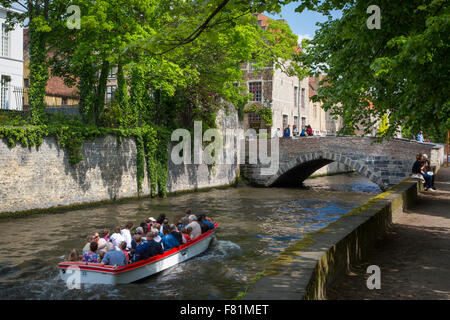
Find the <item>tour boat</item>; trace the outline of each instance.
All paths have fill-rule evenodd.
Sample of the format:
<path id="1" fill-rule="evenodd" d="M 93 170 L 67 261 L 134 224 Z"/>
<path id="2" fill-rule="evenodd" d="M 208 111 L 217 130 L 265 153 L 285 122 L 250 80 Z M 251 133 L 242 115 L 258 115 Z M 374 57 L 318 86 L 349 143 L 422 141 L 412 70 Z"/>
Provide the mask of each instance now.
<path id="1" fill-rule="evenodd" d="M 124 284 L 133 282 L 157 273 L 180 263 L 198 255 L 207 250 L 214 236 L 215 228 L 199 236 L 193 240 L 179 246 L 156 256 L 120 267 L 116 267 L 108 265 L 102 265 L 98 263 L 76 262 L 62 262 L 58 264 L 59 274 L 61 278 L 69 285 L 86 284 Z"/>

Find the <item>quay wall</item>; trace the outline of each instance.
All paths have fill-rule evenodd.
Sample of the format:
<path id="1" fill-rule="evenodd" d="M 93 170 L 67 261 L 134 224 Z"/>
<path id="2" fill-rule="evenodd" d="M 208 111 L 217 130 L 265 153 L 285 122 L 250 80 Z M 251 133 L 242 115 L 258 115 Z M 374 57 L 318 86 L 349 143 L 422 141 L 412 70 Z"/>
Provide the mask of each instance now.
<path id="1" fill-rule="evenodd" d="M 75 165 L 69 164 L 69 155 L 65 149 L 59 147 L 55 137 L 46 137 L 39 147 L 22 147 L 18 142 L 14 148 L 9 148 L 5 140 L 0 140 L 0 217 L 31 212 L 38 210 L 70 208 L 78 206 L 141 196 L 149 196 L 151 191 L 149 182 L 146 175 L 142 184 L 142 193 L 138 195 L 137 174 L 137 151 L 135 139 L 121 139 L 120 144 L 117 137 L 111 135 L 89 141 L 84 141 L 81 153 L 84 159 Z M 229 164 L 210 166 L 205 164 L 199 165 L 176 165 L 169 159 L 169 166 L 167 184 L 168 193 L 229 185 L 236 180 L 239 174 L 239 164 Z M 227 114 L 221 109 L 216 118 L 218 129 L 235 128 L 240 125 L 236 112 L 231 111 Z M 234 148 L 223 152 L 235 152 Z"/>
<path id="2" fill-rule="evenodd" d="M 420 183 L 410 179 L 405 180 L 370 200 L 365 204 L 344 215 L 340 219 L 326 227 L 307 236 L 286 249 L 279 257 L 267 266 L 261 277 L 248 288 L 243 298 L 247 300 L 264 299 L 320 300 L 326 298 L 326 292 L 339 277 L 349 271 L 351 266 L 363 260 L 374 247 L 376 240 L 403 214 L 404 209 L 409 207 L 416 201 Z"/>

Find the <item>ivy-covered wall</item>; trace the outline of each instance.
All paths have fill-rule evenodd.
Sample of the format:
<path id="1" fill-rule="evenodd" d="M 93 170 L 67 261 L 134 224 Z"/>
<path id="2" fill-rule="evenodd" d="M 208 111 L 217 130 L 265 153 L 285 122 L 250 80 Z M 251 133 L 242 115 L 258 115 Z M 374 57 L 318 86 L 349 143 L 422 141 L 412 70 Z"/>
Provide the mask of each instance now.
<path id="1" fill-rule="evenodd" d="M 12 212 L 79 204 L 137 196 L 138 186 L 136 181 L 137 173 L 137 155 L 135 138 L 120 139 L 109 134 L 108 136 L 83 142 L 81 153 L 83 160 L 74 165 L 70 163 L 70 156 L 66 148 L 60 147 L 55 137 L 46 137 L 39 147 L 24 147 L 19 144 L 11 148 L 4 139 L 0 143 L 0 212 Z M 149 194 L 148 184 L 144 184 L 142 194 Z"/>
<path id="2" fill-rule="evenodd" d="M 7 138 L 0 139 L 0 213 L 15 212 L 81 204 L 132 197 L 156 195 L 159 191 L 166 192 L 183 191 L 231 184 L 237 177 L 239 170 L 238 165 L 218 165 L 214 166 L 202 165 L 175 165 L 168 159 L 167 167 L 158 166 L 159 161 L 152 161 L 151 156 L 158 154 L 148 143 L 154 140 L 146 138 L 117 136 L 112 134 L 84 141 L 76 156 L 82 160 L 73 162 L 74 153 L 54 137 L 43 137 L 37 135 L 42 141 L 12 144 Z M 236 112 L 226 113 L 220 110 L 217 119 L 218 128 L 233 128 L 239 125 Z M 159 174 L 158 170 L 167 170 L 167 175 Z M 167 190 L 159 190 L 160 185 L 165 185 Z M 149 174 L 157 178 L 149 180 Z"/>

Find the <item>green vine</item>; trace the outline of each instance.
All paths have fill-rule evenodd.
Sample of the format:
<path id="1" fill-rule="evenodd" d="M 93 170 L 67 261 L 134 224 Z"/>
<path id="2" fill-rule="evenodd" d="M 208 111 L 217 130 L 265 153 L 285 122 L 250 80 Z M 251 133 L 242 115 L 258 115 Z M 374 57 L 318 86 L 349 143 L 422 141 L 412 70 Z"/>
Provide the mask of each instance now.
<path id="1" fill-rule="evenodd" d="M 265 126 L 272 126 L 273 122 L 272 115 L 272 111 L 269 107 L 265 107 L 261 104 L 257 103 L 252 103 L 244 109 L 245 114 L 246 113 L 255 113 L 259 115 L 264 122 Z"/>

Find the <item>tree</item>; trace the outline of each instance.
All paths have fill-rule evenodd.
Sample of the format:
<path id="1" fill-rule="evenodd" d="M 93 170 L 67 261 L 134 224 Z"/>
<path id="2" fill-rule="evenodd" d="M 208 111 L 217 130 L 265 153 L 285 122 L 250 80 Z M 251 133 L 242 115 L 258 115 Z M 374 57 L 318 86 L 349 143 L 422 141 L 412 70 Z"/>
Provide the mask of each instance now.
<path id="1" fill-rule="evenodd" d="M 450 9 L 448 2 L 444 0 L 414 0 L 403 2 L 383 0 L 377 3 L 381 10 L 381 28 L 369 30 L 366 24 L 368 17 L 367 8 L 374 3 L 368 0 L 356 1 L 340 0 L 336 1 L 306 1 L 296 9 L 300 12 L 306 8 L 316 10 L 328 16 L 328 21 L 322 23 L 314 38 L 308 44 L 305 54 L 298 58 L 313 71 L 326 74 L 319 92 L 313 99 L 323 101 L 324 109 L 331 110 L 334 115 L 342 115 L 346 132 L 355 131 L 360 125 L 367 133 L 380 120 L 387 116 L 388 127 L 378 132 L 382 138 L 392 137 L 401 127 L 406 128 L 411 132 L 418 132 L 421 128 L 424 132 L 445 134 L 446 130 L 450 129 L 449 75 L 450 63 L 449 59 Z M 333 19 L 329 10 L 342 10 L 342 18 Z"/>
<path id="2" fill-rule="evenodd" d="M 98 0 L 94 1 L 82 0 L 66 1 L 62 0 L 24 1 L 0 0 L 3 6 L 21 5 L 28 10 L 9 19 L 10 24 L 29 22 L 32 55 L 30 63 L 31 75 L 30 103 L 37 123 L 44 109 L 45 87 L 49 74 L 62 77 L 68 86 L 77 86 L 80 97 L 80 112 L 85 122 L 101 125 L 104 111 L 104 100 L 107 77 L 111 66 L 118 66 L 118 85 L 117 98 L 121 127 L 135 126 L 146 117 L 135 111 L 156 113 L 149 109 L 160 108 L 162 102 L 179 105 L 187 103 L 197 114 L 208 118 L 218 100 L 223 99 L 233 102 L 242 100 L 242 88 L 236 88 L 234 84 L 242 79 L 239 62 L 253 58 L 259 67 L 273 62 L 280 68 L 282 61 L 292 58 L 292 47 L 296 45 L 296 38 L 287 25 L 274 21 L 272 31 L 264 31 L 256 25 L 256 20 L 251 13 L 257 11 L 280 11 L 280 1 L 208 0 L 177 0 L 173 1 L 145 0 Z M 66 11 L 70 4 L 78 6 L 81 12 L 81 29 L 71 29 L 66 26 L 71 13 Z M 145 89 L 136 81 L 146 82 Z M 154 106 L 143 105 L 143 99 Z M 161 124 L 164 116 L 170 113 L 160 114 Z M 136 91 L 131 86 L 139 86 Z M 296 71 L 292 67 L 288 72 Z M 132 96 L 129 98 L 128 87 Z"/>

